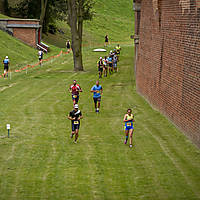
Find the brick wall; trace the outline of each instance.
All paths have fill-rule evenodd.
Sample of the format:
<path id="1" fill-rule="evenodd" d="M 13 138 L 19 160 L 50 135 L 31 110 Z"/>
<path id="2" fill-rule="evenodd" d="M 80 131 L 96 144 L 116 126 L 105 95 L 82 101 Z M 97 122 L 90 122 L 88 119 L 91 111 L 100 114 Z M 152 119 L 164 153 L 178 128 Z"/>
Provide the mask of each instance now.
<path id="1" fill-rule="evenodd" d="M 19 29 L 14 28 L 13 31 L 13 36 L 21 40 L 27 44 L 31 46 L 36 47 L 36 33 L 35 29 L 21 29 L 17 28 Z"/>
<path id="2" fill-rule="evenodd" d="M 136 77 L 137 91 L 146 98 L 149 102 L 163 113 L 191 138 L 194 143 L 200 146 L 200 0 L 141 0 L 141 7 L 139 37 L 140 38 L 136 55 Z"/>
<path id="3" fill-rule="evenodd" d="M 0 19 L 0 29 L 19 39 L 25 43 L 33 47 L 37 47 L 37 46 L 39 39 L 39 37 L 38 39 L 40 29 L 39 20 L 29 19 Z"/>

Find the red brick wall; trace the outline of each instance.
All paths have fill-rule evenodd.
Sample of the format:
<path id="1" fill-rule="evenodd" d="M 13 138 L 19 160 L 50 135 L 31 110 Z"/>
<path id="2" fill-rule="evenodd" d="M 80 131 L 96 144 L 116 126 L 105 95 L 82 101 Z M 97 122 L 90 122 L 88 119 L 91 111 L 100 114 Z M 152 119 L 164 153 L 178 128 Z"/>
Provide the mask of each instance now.
<path id="1" fill-rule="evenodd" d="M 13 31 L 13 36 L 21 40 L 31 46 L 35 47 L 36 45 L 36 33 L 35 29 L 21 28 L 14 28 Z"/>
<path id="2" fill-rule="evenodd" d="M 140 30 L 139 34 L 140 38 L 136 62 L 136 77 L 137 91 L 142 95 L 153 105 L 163 113 L 191 138 L 193 142 L 200 146 L 200 8 L 200 0 L 142 0 L 141 5 L 141 9 Z"/>

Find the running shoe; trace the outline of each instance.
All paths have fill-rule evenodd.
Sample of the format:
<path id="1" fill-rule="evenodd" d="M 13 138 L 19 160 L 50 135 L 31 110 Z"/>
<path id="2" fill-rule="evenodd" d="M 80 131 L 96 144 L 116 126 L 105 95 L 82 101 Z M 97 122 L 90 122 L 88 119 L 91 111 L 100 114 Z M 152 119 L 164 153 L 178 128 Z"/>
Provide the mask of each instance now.
<path id="1" fill-rule="evenodd" d="M 132 145 L 130 143 L 129 147 L 132 148 Z"/>
<path id="2" fill-rule="evenodd" d="M 126 141 L 125 139 L 124 144 L 127 144 L 127 140 Z"/>

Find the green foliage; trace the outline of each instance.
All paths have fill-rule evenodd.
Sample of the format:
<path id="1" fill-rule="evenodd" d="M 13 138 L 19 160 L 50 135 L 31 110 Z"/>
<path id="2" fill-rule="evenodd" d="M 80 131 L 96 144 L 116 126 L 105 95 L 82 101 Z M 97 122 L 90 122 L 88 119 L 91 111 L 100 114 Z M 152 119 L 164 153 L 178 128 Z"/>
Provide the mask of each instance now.
<path id="1" fill-rule="evenodd" d="M 23 1 L 18 3 L 15 8 L 15 11 L 17 15 L 23 18 L 34 18 L 39 19 L 41 10 L 40 4 L 40 0 L 23 0 Z"/>
<path id="2" fill-rule="evenodd" d="M 4 8 L 4 11 L 5 15 L 11 16 L 10 15 L 10 10 L 8 0 L 4 0 L 4 6 L 3 4 Z"/>

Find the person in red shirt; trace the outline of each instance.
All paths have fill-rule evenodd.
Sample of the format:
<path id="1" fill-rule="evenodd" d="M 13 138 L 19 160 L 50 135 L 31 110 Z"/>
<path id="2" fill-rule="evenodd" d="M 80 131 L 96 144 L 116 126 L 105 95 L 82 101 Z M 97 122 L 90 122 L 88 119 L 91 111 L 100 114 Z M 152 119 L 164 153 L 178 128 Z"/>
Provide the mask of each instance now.
<path id="1" fill-rule="evenodd" d="M 78 104 L 79 98 L 79 92 L 82 92 L 82 90 L 80 86 L 80 85 L 77 84 L 76 80 L 74 80 L 72 85 L 70 86 L 69 91 L 72 95 L 73 104 L 76 105 L 74 104 Z"/>

